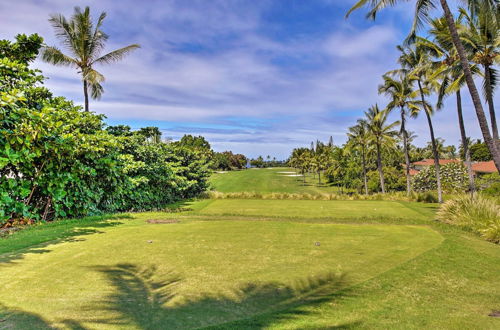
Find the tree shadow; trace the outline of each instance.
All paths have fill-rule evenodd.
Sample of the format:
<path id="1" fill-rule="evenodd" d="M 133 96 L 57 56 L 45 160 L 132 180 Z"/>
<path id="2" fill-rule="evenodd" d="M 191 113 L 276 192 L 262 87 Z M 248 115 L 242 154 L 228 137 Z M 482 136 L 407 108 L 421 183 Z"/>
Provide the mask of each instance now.
<path id="1" fill-rule="evenodd" d="M 102 301 L 93 304 L 88 310 L 109 312 L 112 317 L 92 321 L 100 324 L 123 325 L 133 324 L 141 329 L 179 329 L 207 327 L 218 328 L 263 328 L 281 322 L 314 313 L 304 307 L 316 305 L 328 301 L 336 300 L 350 293 L 347 287 L 346 274 L 336 275 L 330 273 L 320 276 L 305 278 L 290 285 L 277 282 L 259 283 L 247 283 L 237 288 L 228 294 L 207 294 L 194 298 L 176 299 L 176 287 L 182 284 L 182 279 L 174 273 L 169 273 L 160 280 L 155 279 L 156 267 L 140 268 L 132 264 L 119 264 L 113 267 L 98 266 L 94 268 L 103 274 L 113 287 L 115 291 Z M 330 328 L 347 328 L 351 325 L 343 325 Z"/>
<path id="2" fill-rule="evenodd" d="M 110 216 L 70 220 L 61 220 L 60 223 L 52 223 L 47 226 L 56 225 L 51 228 L 42 226 L 38 228 L 30 228 L 17 232 L 11 237 L 1 239 L 0 243 L 6 244 L 7 248 L 11 247 L 13 251 L 0 252 L 0 267 L 7 265 L 16 260 L 23 259 L 26 254 L 43 254 L 53 251 L 45 248 L 50 245 L 68 242 L 78 242 L 86 240 L 83 236 L 94 234 L 100 234 L 104 232 L 98 229 L 112 227 L 122 224 L 122 221 L 109 221 L 112 220 L 121 220 L 134 218 L 129 215 L 114 215 Z"/>
<path id="3" fill-rule="evenodd" d="M 36 314 L 23 311 L 19 309 L 15 308 L 9 308 L 4 305 L 0 303 L 0 329 L 51 329 L 51 326 L 40 316 Z"/>

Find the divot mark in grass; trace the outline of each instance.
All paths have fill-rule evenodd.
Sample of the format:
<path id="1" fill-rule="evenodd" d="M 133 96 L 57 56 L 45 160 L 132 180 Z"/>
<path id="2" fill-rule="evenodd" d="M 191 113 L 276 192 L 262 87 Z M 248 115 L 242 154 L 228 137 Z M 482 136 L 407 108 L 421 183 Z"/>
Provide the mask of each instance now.
<path id="1" fill-rule="evenodd" d="M 151 219 L 147 220 L 147 223 L 154 224 L 169 224 L 178 223 L 181 221 L 174 219 Z"/>
<path id="2" fill-rule="evenodd" d="M 500 318 L 500 310 L 493 310 L 492 312 L 488 314 L 489 315 L 487 316 L 494 317 Z"/>

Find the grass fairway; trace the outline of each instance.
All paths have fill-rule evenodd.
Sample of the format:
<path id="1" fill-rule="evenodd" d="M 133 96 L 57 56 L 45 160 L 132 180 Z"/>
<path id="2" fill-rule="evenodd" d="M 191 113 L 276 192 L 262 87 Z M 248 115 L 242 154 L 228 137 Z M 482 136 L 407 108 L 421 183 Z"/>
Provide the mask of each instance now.
<path id="1" fill-rule="evenodd" d="M 318 187 L 318 180 L 310 174 L 306 174 L 306 184 L 303 183 L 303 177 L 299 176 L 295 176 L 296 172 L 290 168 L 269 168 L 259 169 L 255 168 L 241 171 L 234 171 L 223 173 L 215 173 L 211 179 L 211 183 L 215 190 L 225 193 L 244 192 L 273 193 L 307 193 L 311 194 L 324 193 L 333 193 L 337 191 L 337 187 L 326 185 L 323 177 L 322 180 L 322 185 Z"/>
<path id="2" fill-rule="evenodd" d="M 188 211 L 143 213 L 57 222 L 24 230 L 0 241 L 0 329 L 183 329 L 200 328 L 223 329 L 324 329 L 340 328 L 393 329 L 500 329 L 500 319 L 488 316 L 493 310 L 500 310 L 500 247 L 454 227 L 432 221 L 436 205 L 407 202 L 221 199 L 195 201 L 179 204 Z M 261 180 L 274 170 L 252 170 L 235 173 L 262 173 Z M 152 224 L 145 222 L 152 219 L 180 221 L 168 224 Z M 291 177 L 278 177 L 284 187 Z"/>

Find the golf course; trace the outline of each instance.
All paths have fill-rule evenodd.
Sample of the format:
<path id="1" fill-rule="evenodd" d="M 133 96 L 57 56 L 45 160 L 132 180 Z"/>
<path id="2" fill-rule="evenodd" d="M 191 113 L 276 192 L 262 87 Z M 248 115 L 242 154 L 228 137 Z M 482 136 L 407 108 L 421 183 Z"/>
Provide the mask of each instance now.
<path id="1" fill-rule="evenodd" d="M 424 328 L 499 329 L 500 319 L 488 315 L 500 307 L 500 247 L 458 228 L 433 221 L 437 205 L 412 202 L 381 201 L 275 200 L 249 199 L 199 199 L 179 203 L 162 212 L 134 213 L 59 221 L 23 229 L 0 241 L 0 329 L 181 329 L 200 328 L 223 329 L 319 329 L 350 328 L 411 329 Z M 215 174 L 211 180 L 212 188 L 222 192 L 248 191 L 314 193 L 299 177 L 283 176 L 292 169 L 254 169 Z"/>

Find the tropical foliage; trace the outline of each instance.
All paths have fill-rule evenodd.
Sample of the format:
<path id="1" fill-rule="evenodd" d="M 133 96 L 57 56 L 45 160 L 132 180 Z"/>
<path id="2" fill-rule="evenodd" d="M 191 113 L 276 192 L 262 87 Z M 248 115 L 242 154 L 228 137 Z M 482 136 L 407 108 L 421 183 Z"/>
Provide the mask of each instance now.
<path id="1" fill-rule="evenodd" d="M 207 188 L 208 160 L 204 154 L 183 144 L 165 143 L 158 139 L 158 130 L 147 129 L 133 132 L 126 126 L 105 128 L 104 116 L 85 111 L 62 97 L 55 97 L 43 85 L 44 78 L 38 70 L 31 69 L 29 65 L 35 58 L 43 42 L 38 35 L 27 36 L 18 35 L 15 42 L 0 41 L 0 153 L 0 223 L 25 219 L 34 220 L 45 220 L 63 217 L 77 217 L 107 212 L 156 209 L 179 199 L 194 196 Z"/>

